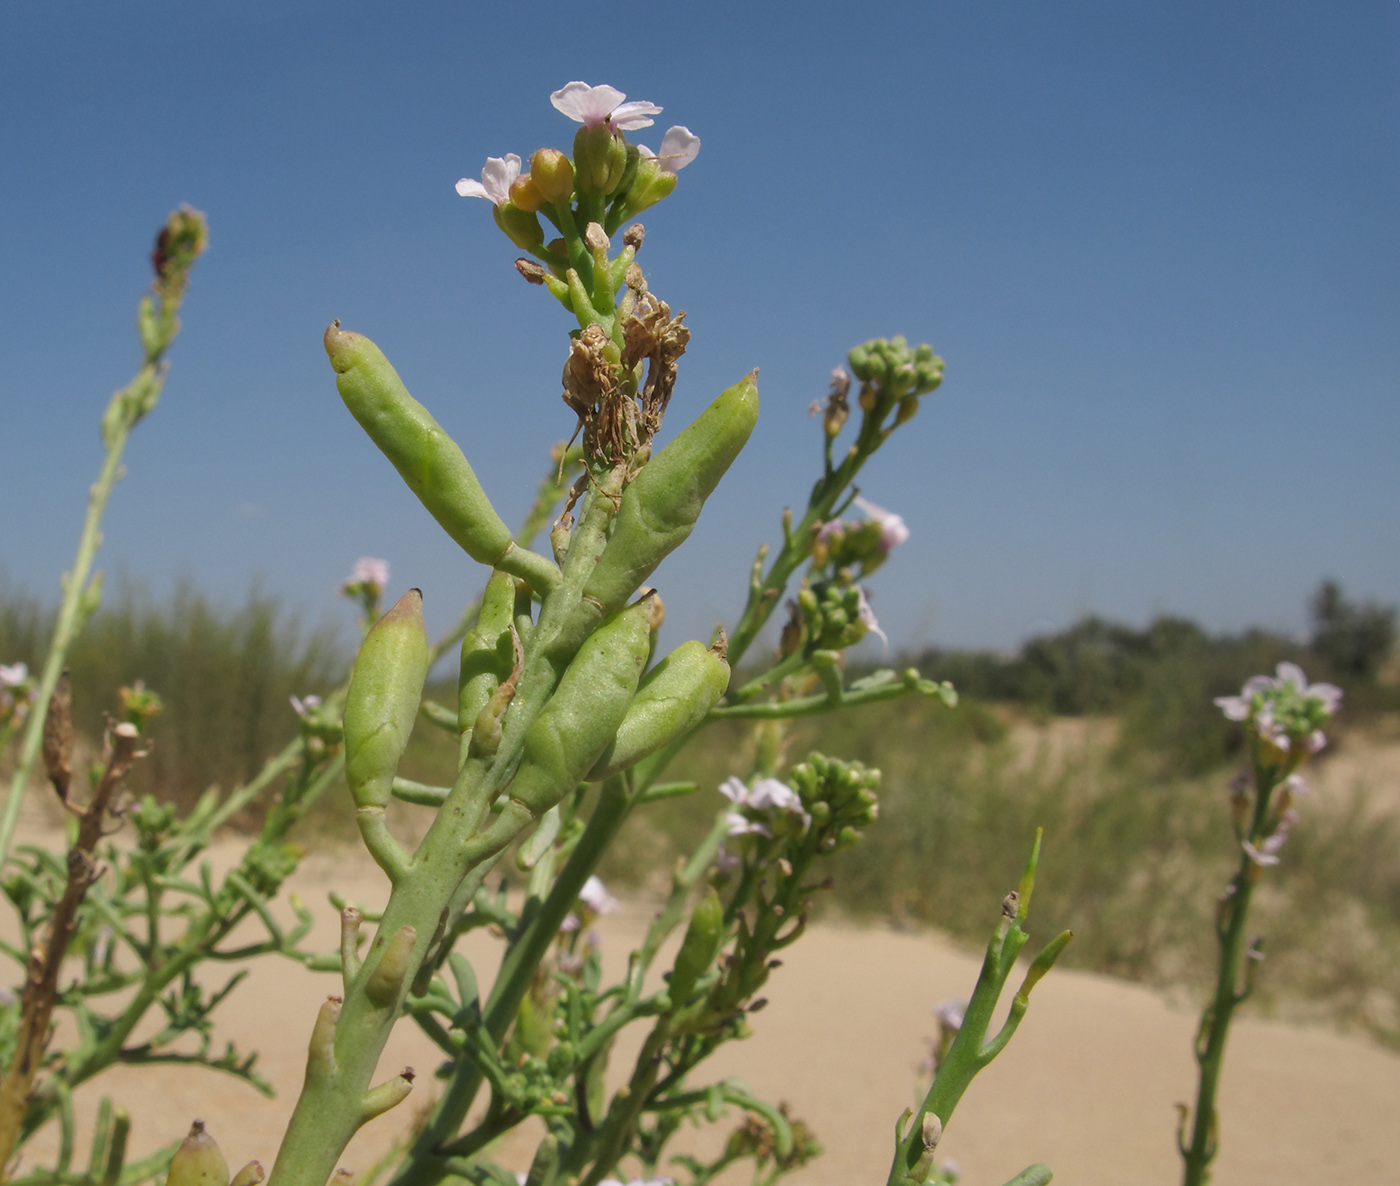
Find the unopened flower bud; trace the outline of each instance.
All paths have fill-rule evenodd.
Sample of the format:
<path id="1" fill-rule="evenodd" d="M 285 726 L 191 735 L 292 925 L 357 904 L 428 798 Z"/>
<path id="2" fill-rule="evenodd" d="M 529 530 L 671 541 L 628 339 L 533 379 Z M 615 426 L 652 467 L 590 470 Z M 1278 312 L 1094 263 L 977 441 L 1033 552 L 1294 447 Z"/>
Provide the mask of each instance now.
<path id="1" fill-rule="evenodd" d="M 627 142 L 604 121 L 581 127 L 576 134 L 574 145 L 574 177 L 575 187 L 579 194 L 597 194 L 608 196 L 615 192 L 621 183 L 628 164 Z"/>
<path id="2" fill-rule="evenodd" d="M 677 174 L 662 169 L 654 159 L 648 159 L 640 162 L 625 198 L 627 211 L 637 213 L 649 208 L 672 193 L 677 184 Z"/>
<path id="3" fill-rule="evenodd" d="M 493 207 L 493 214 L 498 225 L 517 247 L 528 250 L 541 246 L 543 240 L 543 230 L 537 216 L 532 212 L 520 208 L 510 201 Z"/>
<path id="4" fill-rule="evenodd" d="M 530 159 L 530 175 L 534 180 L 535 187 L 542 201 L 548 203 L 566 202 L 572 197 L 574 182 L 574 168 L 567 155 L 557 149 L 543 148 L 534 153 Z"/>
<path id="5" fill-rule="evenodd" d="M 509 188 L 509 199 L 512 204 L 521 210 L 533 213 L 539 210 L 543 202 L 531 174 L 525 173 L 517 177 L 511 184 Z"/>

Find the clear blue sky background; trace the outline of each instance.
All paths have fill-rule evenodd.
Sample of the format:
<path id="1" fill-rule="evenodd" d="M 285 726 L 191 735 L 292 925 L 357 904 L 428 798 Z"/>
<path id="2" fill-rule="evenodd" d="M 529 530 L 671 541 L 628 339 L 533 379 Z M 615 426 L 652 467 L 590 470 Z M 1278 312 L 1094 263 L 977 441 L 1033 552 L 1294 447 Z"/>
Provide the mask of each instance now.
<path id="1" fill-rule="evenodd" d="M 573 427 L 558 395 L 567 316 L 517 278 L 486 203 L 457 198 L 452 184 L 492 155 L 570 143 L 573 126 L 550 108 L 547 94 L 571 79 L 605 82 L 666 107 L 651 138 L 675 121 L 704 139 L 675 196 L 649 214 L 644 260 L 653 288 L 688 313 L 693 332 L 670 429 L 749 368 L 761 366 L 762 422 L 687 549 L 659 574 L 677 640 L 736 614 L 754 547 L 777 534 L 781 505 L 804 501 L 818 457 L 818 431 L 805 412 L 851 343 L 896 332 L 931 342 L 947 361 L 947 383 L 867 473 L 866 495 L 906 516 L 914 537 L 873 580 L 874 603 L 895 642 L 1008 646 L 1090 610 L 1138 623 L 1168 611 L 1226 630 L 1253 623 L 1301 631 L 1306 596 L 1328 574 L 1360 597 L 1400 601 L 1400 166 L 1400 6 L 1395 2 L 954 2 L 823 4 L 126 3 L 0 7 L 0 499 L 0 560 L 10 586 L 47 594 L 70 561 L 87 486 L 99 463 L 97 417 L 138 360 L 131 321 L 153 230 L 179 201 L 209 213 L 213 245 L 196 273 L 163 404 L 133 440 L 100 561 L 163 592 L 182 576 L 235 603 L 254 577 L 317 617 L 357 555 L 389 557 L 396 586 L 422 585 L 433 624 L 446 624 L 479 577 L 415 503 L 338 403 L 319 337 L 332 316 L 374 337 L 466 451 L 510 522 L 523 510 L 549 444 Z"/>

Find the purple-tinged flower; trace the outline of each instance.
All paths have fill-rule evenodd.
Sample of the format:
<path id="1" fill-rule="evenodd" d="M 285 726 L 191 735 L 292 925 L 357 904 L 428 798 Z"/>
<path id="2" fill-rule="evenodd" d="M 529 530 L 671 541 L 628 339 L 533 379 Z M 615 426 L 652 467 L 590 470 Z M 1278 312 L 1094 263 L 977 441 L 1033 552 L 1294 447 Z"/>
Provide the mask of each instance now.
<path id="1" fill-rule="evenodd" d="M 314 694 L 310 694 L 303 698 L 293 695 L 289 697 L 290 704 L 298 716 L 306 720 L 322 703 L 322 698 Z"/>
<path id="2" fill-rule="evenodd" d="M 459 180 L 455 187 L 459 196 L 485 198 L 498 207 L 508 201 L 510 186 L 521 174 L 522 162 L 518 155 L 511 153 L 502 158 L 488 158 L 481 175 L 481 182 L 467 177 Z"/>
<path id="3" fill-rule="evenodd" d="M 582 924 L 578 916 L 572 912 L 565 915 L 560 925 L 560 931 L 564 933 L 572 933 L 578 931 Z"/>
<path id="4" fill-rule="evenodd" d="M 748 787 L 737 777 L 730 777 L 718 786 L 718 791 L 736 805 L 740 807 L 748 805 L 750 801 Z"/>
<path id="5" fill-rule="evenodd" d="M 729 853 L 722 844 L 718 849 L 714 862 L 714 867 L 717 873 L 725 874 L 738 867 L 741 862 L 737 855 Z"/>
<path id="6" fill-rule="evenodd" d="M 1335 714 L 1340 705 L 1343 694 L 1341 689 L 1329 683 L 1308 684 L 1306 675 L 1298 665 L 1288 662 L 1281 662 L 1276 669 L 1279 685 L 1291 684 L 1299 697 L 1304 700 L 1315 699 L 1320 701 L 1322 709 L 1329 715 Z"/>
<path id="7" fill-rule="evenodd" d="M 875 615 L 870 606 L 865 589 L 858 586 L 858 620 L 866 627 L 867 631 L 878 635 L 885 645 L 889 645 L 888 637 L 881 628 Z"/>
<path id="8" fill-rule="evenodd" d="M 728 835 L 732 837 L 748 834 L 756 834 L 771 838 L 772 834 L 771 830 L 761 823 L 752 820 L 738 812 L 732 812 L 725 815 L 725 821 L 728 826 Z"/>
<path id="9" fill-rule="evenodd" d="M 651 149 L 643 145 L 638 146 L 639 153 L 644 158 L 655 159 L 662 172 L 676 173 L 694 160 L 698 154 L 701 142 L 699 137 L 690 132 L 688 128 L 678 125 L 670 128 L 664 135 L 659 152 L 653 153 Z"/>
<path id="10" fill-rule="evenodd" d="M 26 663 L 18 662 L 11 665 L 0 665 L 0 686 L 11 687 L 18 687 L 24 684 L 28 678 L 28 669 Z"/>
<path id="11" fill-rule="evenodd" d="M 566 86 L 551 94 L 551 103 L 558 111 L 575 121 L 590 126 L 606 122 L 613 131 L 634 130 L 654 125 L 650 116 L 660 113 L 663 109 L 647 101 L 624 102 L 625 94 L 608 85 L 591 86 L 581 81 L 571 81 Z"/>
<path id="12" fill-rule="evenodd" d="M 1308 796 L 1313 793 L 1300 774 L 1295 773 L 1288 776 L 1283 783 L 1284 788 L 1294 796 Z"/>
<path id="13" fill-rule="evenodd" d="M 845 527 L 841 520 L 837 518 L 825 522 L 817 529 L 816 537 L 819 542 L 828 543 L 843 534 Z"/>
<path id="14" fill-rule="evenodd" d="M 389 579 L 389 565 L 387 561 L 370 557 L 361 557 L 356 562 L 349 577 L 342 585 L 342 589 L 353 586 L 376 586 L 381 590 L 387 586 Z"/>
<path id="15" fill-rule="evenodd" d="M 1257 847 L 1248 840 L 1242 841 L 1242 848 L 1251 861 L 1258 866 L 1263 867 L 1277 865 L 1280 860 L 1278 853 L 1286 841 L 1292 824 L 1297 818 L 1296 813 L 1290 809 L 1282 814 L 1274 832 L 1269 836 L 1263 839 Z"/>
<path id="16" fill-rule="evenodd" d="M 578 895 L 580 901 L 596 914 L 606 914 L 613 913 L 620 909 L 620 903 L 606 889 L 605 885 L 599 877 L 592 875 L 587 880 Z"/>
<path id="17" fill-rule="evenodd" d="M 941 1027 L 950 1032 L 957 1033 L 963 1024 L 967 1003 L 959 999 L 950 999 L 938 1003 L 933 1007 L 933 1011 Z"/>
<path id="18" fill-rule="evenodd" d="M 910 538 L 910 532 L 903 518 L 897 514 L 870 502 L 862 497 L 858 496 L 854 500 L 855 504 L 867 517 L 879 523 L 881 534 L 881 548 L 886 554 L 895 547 L 902 545 Z"/>
<path id="19" fill-rule="evenodd" d="M 758 782 L 750 793 L 749 804 L 752 808 L 759 810 L 775 809 L 795 816 L 803 821 L 804 829 L 811 826 L 811 816 L 803 807 L 800 797 L 791 787 L 777 779 L 765 778 Z"/>

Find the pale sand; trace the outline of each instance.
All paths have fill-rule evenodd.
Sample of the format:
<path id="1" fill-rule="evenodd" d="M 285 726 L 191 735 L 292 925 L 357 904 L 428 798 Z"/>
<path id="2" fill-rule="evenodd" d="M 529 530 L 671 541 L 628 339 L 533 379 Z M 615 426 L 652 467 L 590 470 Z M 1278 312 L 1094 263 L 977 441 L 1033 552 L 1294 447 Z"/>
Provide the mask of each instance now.
<path id="1" fill-rule="evenodd" d="M 960 1163 L 967 1186 L 997 1186 L 1032 1161 L 1047 1161 L 1063 1183 L 1164 1185 L 1181 1179 L 1173 1143 L 1174 1103 L 1190 1096 L 1194 1083 L 1190 1045 L 1196 1018 L 1144 989 L 1085 973 L 1056 971 L 1037 988 L 1027 1017 L 1008 1049 L 973 1085 L 949 1127 L 941 1150 Z M 786 952 L 766 991 L 771 1004 L 753 1018 L 753 1037 L 724 1049 L 711 1065 L 712 1076 L 737 1075 L 767 1099 L 784 1100 L 815 1129 L 827 1152 L 791 1177 L 794 1186 L 839 1186 L 885 1181 L 895 1118 L 914 1098 L 917 1065 L 936 1026 L 930 1008 L 940 1000 L 969 994 L 981 959 L 934 933 L 897 933 L 881 928 L 818 926 Z M 1277 1023 L 1248 1019 L 1238 1024 L 1228 1053 L 1222 1103 L 1223 1140 L 1214 1180 L 1217 1186 L 1309 1181 L 1392 1186 L 1400 1176 L 1400 1059 L 1354 1038 Z M 132 1150 L 137 1156 L 182 1133 L 194 1116 L 204 1118 L 234 1167 L 255 1156 L 269 1165 L 300 1083 L 311 1020 L 322 996 L 336 990 L 337 980 L 270 956 L 255 963 L 250 977 L 218 1011 L 218 1037 L 261 1052 L 259 1068 L 279 1089 L 273 1101 L 231 1078 L 188 1068 L 121 1068 L 79 1092 L 80 1115 L 89 1117 L 101 1092 L 114 1094 L 133 1114 Z M 333 947 L 337 926 L 325 893 L 334 887 L 366 905 L 382 901 L 385 883 L 377 870 L 352 849 L 339 857 L 313 856 L 294 883 L 318 917 L 317 948 Z M 411 1023 L 399 1025 L 381 1064 L 384 1077 L 411 1063 L 421 1072 L 413 1098 L 427 1099 L 440 1058 Z M 649 921 L 649 907 L 632 902 L 600 926 L 604 951 L 614 973 Z M 342 1162 L 361 1169 L 409 1122 L 411 1102 L 366 1126 Z M 478 932 L 469 953 L 488 984 L 496 941 Z M 524 1169 L 532 1144 L 524 1133 L 499 1153 L 504 1164 Z M 234 850 L 221 844 L 214 859 L 225 866 Z M 616 1071 L 636 1043 L 613 1059 Z"/>

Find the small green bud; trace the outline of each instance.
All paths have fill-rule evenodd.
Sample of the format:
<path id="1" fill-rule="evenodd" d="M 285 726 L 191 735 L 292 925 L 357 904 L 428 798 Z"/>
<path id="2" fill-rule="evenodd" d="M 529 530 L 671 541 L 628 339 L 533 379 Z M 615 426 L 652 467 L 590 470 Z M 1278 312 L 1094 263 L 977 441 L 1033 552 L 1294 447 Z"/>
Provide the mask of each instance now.
<path id="1" fill-rule="evenodd" d="M 542 148 L 534 153 L 530 159 L 530 175 L 533 179 L 535 188 L 542 202 L 548 204 L 566 202 L 572 197 L 574 182 L 574 171 L 572 163 L 564 153 L 552 148 Z"/>
<path id="2" fill-rule="evenodd" d="M 721 647 L 717 652 L 692 639 L 674 650 L 647 673 L 629 707 L 616 735 L 588 774 L 588 781 L 599 781 L 625 770 L 678 737 L 688 734 L 720 699 L 728 687 L 730 672 Z"/>
<path id="3" fill-rule="evenodd" d="M 624 199 L 625 217 L 630 217 L 647 209 L 671 194 L 677 185 L 677 174 L 661 168 L 655 159 L 647 159 L 640 163 Z"/>
<path id="4" fill-rule="evenodd" d="M 582 126 L 576 134 L 574 145 L 574 185 L 579 195 L 596 194 L 606 197 L 615 192 L 623 181 L 628 159 L 628 144 L 604 121 Z"/>
<path id="5" fill-rule="evenodd" d="M 396 1004 L 409 972 L 413 950 L 417 937 L 417 930 L 412 925 L 404 925 L 396 931 L 385 947 L 383 954 L 365 984 L 365 994 L 372 1004 L 382 1008 Z"/>
<path id="6" fill-rule="evenodd" d="M 352 673 L 344 708 L 344 731 L 346 755 L 346 779 L 357 807 L 384 807 L 389 802 L 394 774 L 407 743 L 418 711 L 427 671 L 428 645 L 422 615 L 421 591 L 412 588 L 373 626 L 363 642 Z"/>
<path id="7" fill-rule="evenodd" d="M 171 1160 L 166 1186 L 229 1186 L 230 1178 L 227 1164 L 216 1142 L 205 1130 L 203 1121 L 195 1119 L 188 1134 Z"/>
<path id="8" fill-rule="evenodd" d="M 510 200 L 493 207 L 493 212 L 496 223 L 518 248 L 528 250 L 538 247 L 544 242 L 543 229 L 536 214 L 529 210 L 521 209 Z"/>
<path id="9" fill-rule="evenodd" d="M 622 605 L 673 549 L 689 536 L 705 502 L 749 438 L 757 419 L 759 403 L 754 371 L 719 396 L 698 418 L 645 464 L 623 494 L 611 536 L 585 587 L 584 595 L 607 613 Z"/>

